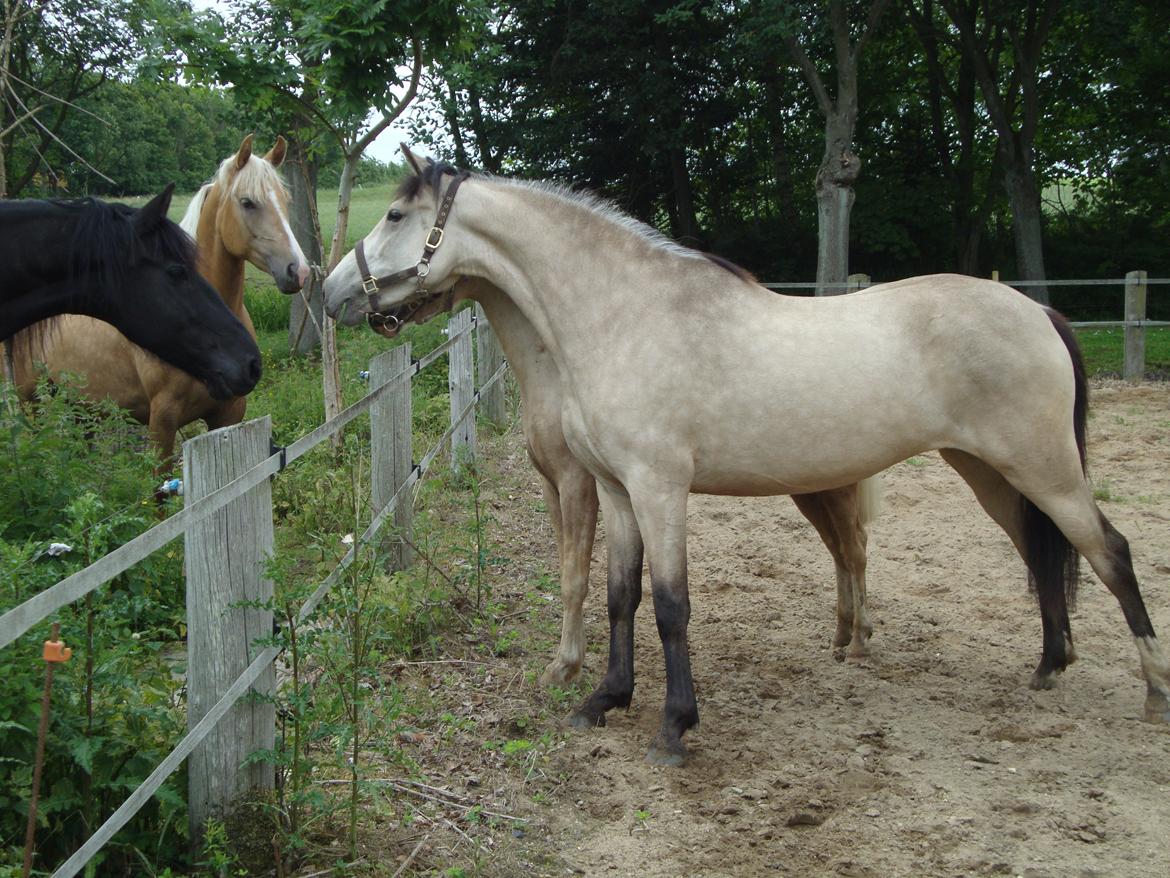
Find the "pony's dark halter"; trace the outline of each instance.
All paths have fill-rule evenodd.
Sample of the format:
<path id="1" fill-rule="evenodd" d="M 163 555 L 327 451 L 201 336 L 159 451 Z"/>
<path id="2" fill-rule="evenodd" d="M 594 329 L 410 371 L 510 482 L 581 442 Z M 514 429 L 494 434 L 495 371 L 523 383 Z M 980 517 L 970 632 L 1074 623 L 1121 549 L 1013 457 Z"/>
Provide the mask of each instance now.
<path id="1" fill-rule="evenodd" d="M 394 334 L 404 321 L 393 315 L 380 313 L 377 299 L 380 288 L 411 278 L 417 278 L 417 293 L 425 296 L 428 292 L 424 282 L 430 271 L 430 260 L 443 241 L 444 227 L 452 209 L 454 199 L 460 184 L 470 176 L 469 172 L 461 171 L 455 177 L 449 186 L 441 202 L 435 221 L 426 238 L 422 256 L 415 266 L 381 277 L 374 277 L 370 270 L 364 254 L 364 239 L 358 241 L 354 250 L 357 265 L 362 278 L 362 287 L 368 298 L 370 309 L 367 315 L 367 322 L 371 329 L 384 335 Z"/>

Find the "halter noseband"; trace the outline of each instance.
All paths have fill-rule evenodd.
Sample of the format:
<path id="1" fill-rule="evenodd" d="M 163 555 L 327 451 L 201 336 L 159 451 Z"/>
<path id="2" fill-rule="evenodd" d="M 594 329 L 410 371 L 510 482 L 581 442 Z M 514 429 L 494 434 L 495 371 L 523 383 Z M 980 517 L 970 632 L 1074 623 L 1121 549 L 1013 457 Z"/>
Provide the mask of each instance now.
<path id="1" fill-rule="evenodd" d="M 460 184 L 471 175 L 466 171 L 461 171 L 455 176 L 441 202 L 434 224 L 428 233 L 424 245 L 423 254 L 415 266 L 381 277 L 375 277 L 370 270 L 364 254 L 364 238 L 358 241 L 354 250 L 357 265 L 362 278 L 363 291 L 367 295 L 370 309 L 367 315 L 367 324 L 375 331 L 388 337 L 399 329 L 404 321 L 393 315 L 383 314 L 379 311 L 378 296 L 380 289 L 410 278 L 417 278 L 416 294 L 427 295 L 425 280 L 429 274 L 431 257 L 443 242 L 444 227 L 452 209 L 454 199 Z"/>

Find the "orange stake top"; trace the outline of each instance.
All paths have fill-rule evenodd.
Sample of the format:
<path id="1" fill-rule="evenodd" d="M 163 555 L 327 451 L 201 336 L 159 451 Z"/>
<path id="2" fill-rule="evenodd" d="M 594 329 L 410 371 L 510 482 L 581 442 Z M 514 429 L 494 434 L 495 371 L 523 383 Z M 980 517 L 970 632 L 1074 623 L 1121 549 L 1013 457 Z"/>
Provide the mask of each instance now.
<path id="1" fill-rule="evenodd" d="M 71 648 L 66 647 L 62 641 L 56 640 L 48 640 L 44 642 L 43 658 L 45 662 L 63 662 L 67 661 L 71 658 L 72 652 Z"/>

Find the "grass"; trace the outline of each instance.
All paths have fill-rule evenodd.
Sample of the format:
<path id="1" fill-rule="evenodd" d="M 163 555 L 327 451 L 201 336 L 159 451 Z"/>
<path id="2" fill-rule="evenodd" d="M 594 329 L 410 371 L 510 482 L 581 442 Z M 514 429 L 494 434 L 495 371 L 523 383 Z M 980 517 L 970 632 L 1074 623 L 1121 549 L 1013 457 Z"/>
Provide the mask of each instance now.
<path id="1" fill-rule="evenodd" d="M 1102 375 L 1121 376 L 1124 354 L 1124 330 L 1118 327 L 1099 329 L 1078 329 L 1077 335 L 1089 375 Z M 1145 346 L 1146 372 L 1159 377 L 1170 377 L 1170 327 L 1153 327 L 1146 330 Z"/>

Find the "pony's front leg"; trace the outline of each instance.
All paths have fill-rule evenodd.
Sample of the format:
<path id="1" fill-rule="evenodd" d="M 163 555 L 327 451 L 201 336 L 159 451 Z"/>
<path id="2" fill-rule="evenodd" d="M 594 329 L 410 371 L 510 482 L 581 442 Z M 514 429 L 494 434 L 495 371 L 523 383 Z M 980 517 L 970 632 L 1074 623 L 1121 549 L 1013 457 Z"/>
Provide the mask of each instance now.
<path id="1" fill-rule="evenodd" d="M 605 713 L 614 707 L 628 707 L 634 687 L 633 646 L 634 615 L 641 600 L 641 581 L 643 554 L 643 541 L 629 499 L 598 484 L 599 497 L 606 526 L 608 550 L 607 573 L 607 598 L 610 627 L 610 646 L 608 667 L 604 678 L 597 688 L 570 717 L 570 723 L 578 729 L 605 725 Z"/>
<path id="2" fill-rule="evenodd" d="M 632 495 L 635 512 L 646 547 L 646 556 L 649 565 L 656 622 L 664 653 L 667 689 L 661 728 L 646 754 L 647 761 L 657 765 L 677 766 L 684 763 L 687 753 L 681 737 L 699 722 L 687 638 L 690 609 L 687 576 L 686 540 L 686 512 L 688 493 L 676 480 L 668 485 L 655 485 L 653 490 Z"/>

